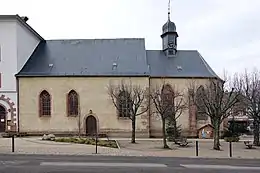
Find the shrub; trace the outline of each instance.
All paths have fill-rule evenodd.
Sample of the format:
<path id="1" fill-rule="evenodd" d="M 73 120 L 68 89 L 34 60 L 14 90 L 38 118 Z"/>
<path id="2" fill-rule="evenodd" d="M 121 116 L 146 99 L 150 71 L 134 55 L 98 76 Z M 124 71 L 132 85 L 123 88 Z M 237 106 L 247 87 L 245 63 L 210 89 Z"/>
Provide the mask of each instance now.
<path id="1" fill-rule="evenodd" d="M 73 140 L 69 138 L 57 138 L 56 137 L 55 142 L 73 142 Z"/>
<path id="2" fill-rule="evenodd" d="M 55 142 L 63 142 L 72 143 L 83 144 L 92 145 L 96 145 L 96 143 L 95 139 L 91 138 L 79 138 L 71 137 L 69 138 L 57 138 L 56 137 Z M 97 143 L 98 146 L 101 146 L 114 148 L 118 148 L 116 141 L 112 140 L 98 140 Z"/>
<path id="3" fill-rule="evenodd" d="M 77 142 L 80 144 L 84 144 L 85 142 L 85 140 L 83 139 L 79 139 Z"/>
<path id="4" fill-rule="evenodd" d="M 239 137 L 240 136 L 240 132 L 239 134 L 238 132 L 231 129 L 228 129 L 224 131 L 223 134 L 222 138 L 231 137 Z"/>
<path id="5" fill-rule="evenodd" d="M 229 124 L 229 125 L 228 129 L 234 133 L 239 135 L 248 133 L 249 131 L 247 129 L 247 125 L 244 123 L 233 121 L 232 120 Z"/>
<path id="6" fill-rule="evenodd" d="M 173 127 L 175 126 L 170 126 L 166 128 L 167 138 L 169 141 L 173 141 L 176 139 L 174 138 L 179 138 L 181 135 L 181 129 L 182 131 L 181 126 Z"/>
<path id="7" fill-rule="evenodd" d="M 234 137 L 226 137 L 223 139 L 227 142 L 239 142 L 240 138 L 236 136 L 232 136 Z"/>
<path id="8" fill-rule="evenodd" d="M 233 135 L 231 131 L 227 130 L 226 129 L 223 133 L 223 138 L 230 137 L 234 136 Z"/>

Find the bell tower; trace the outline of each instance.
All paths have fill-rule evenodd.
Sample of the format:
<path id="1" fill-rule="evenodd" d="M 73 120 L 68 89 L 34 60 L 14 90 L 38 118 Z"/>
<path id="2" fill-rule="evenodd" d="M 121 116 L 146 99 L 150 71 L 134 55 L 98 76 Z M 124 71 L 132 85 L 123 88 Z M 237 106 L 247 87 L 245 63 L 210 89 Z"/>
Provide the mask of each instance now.
<path id="1" fill-rule="evenodd" d="M 168 7 L 168 21 L 163 25 L 162 30 L 162 36 L 161 34 L 162 42 L 162 49 L 168 57 L 172 57 L 176 56 L 177 52 L 177 40 L 178 34 L 176 30 L 176 26 L 174 22 L 171 21 L 170 16 L 170 0 L 169 0 Z"/>

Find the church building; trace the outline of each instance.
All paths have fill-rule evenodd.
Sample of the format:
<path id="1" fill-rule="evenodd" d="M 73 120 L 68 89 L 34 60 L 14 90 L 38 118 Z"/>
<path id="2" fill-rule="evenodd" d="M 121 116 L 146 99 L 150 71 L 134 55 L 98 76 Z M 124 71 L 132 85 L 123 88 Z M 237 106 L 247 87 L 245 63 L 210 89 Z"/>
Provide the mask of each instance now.
<path id="1" fill-rule="evenodd" d="M 27 24 L 28 18 L 15 15 L 0 16 L 0 126 L 0 132 L 15 131 L 31 134 L 42 134 L 46 133 L 63 134 L 78 134 L 79 126 L 82 134 L 92 133 L 93 129 L 97 129 L 98 133 L 114 136 L 130 137 L 131 131 L 131 120 L 116 110 L 107 91 L 107 87 L 111 82 L 118 83 L 123 80 L 136 84 L 147 90 L 160 84 L 163 78 L 167 84 L 176 86 L 184 92 L 187 97 L 188 82 L 194 80 L 202 86 L 210 78 L 219 78 L 197 50 L 180 50 L 177 46 L 178 35 L 175 23 L 170 20 L 170 13 L 168 13 L 168 19 L 161 29 L 162 48 L 157 50 L 147 50 L 145 46 L 145 39 L 141 38 L 97 39 L 80 39 L 46 40 Z M 148 111 L 142 115 L 138 116 L 136 122 L 136 135 L 144 137 L 161 136 L 161 121 L 159 116 Z M 183 131 L 188 135 L 196 135 L 199 128 L 210 123 L 208 119 L 199 119 L 195 110 L 191 106 L 178 118 L 178 123 L 182 125 Z"/>

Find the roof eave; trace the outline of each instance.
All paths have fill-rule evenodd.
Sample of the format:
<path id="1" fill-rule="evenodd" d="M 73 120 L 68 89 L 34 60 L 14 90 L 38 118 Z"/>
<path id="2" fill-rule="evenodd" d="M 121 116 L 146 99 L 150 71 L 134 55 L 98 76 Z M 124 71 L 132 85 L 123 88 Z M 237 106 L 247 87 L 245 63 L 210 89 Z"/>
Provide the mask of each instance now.
<path id="1" fill-rule="evenodd" d="M 188 79 L 186 78 L 191 79 L 219 79 L 217 77 L 211 76 L 161 76 L 157 75 L 159 76 L 155 75 L 151 75 L 150 77 L 153 78 L 183 78 Z"/>
<path id="2" fill-rule="evenodd" d="M 18 78 L 25 77 L 29 77 L 27 78 L 34 77 L 148 77 L 150 76 L 146 74 L 134 75 L 113 75 L 109 74 L 105 75 L 106 74 L 96 75 L 31 75 L 17 74 L 14 76 Z"/>

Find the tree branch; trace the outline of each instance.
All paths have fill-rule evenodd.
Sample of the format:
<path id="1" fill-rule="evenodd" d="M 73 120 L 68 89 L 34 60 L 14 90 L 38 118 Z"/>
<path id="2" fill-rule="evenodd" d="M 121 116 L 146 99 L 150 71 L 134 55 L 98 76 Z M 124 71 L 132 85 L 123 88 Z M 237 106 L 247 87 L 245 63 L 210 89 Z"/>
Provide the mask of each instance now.
<path id="1" fill-rule="evenodd" d="M 179 118 L 184 110 L 187 109 L 187 102 L 184 102 L 184 95 L 175 88 L 177 87 L 174 87 L 168 84 L 165 84 L 165 82 L 163 82 L 162 86 L 159 87 L 157 86 L 151 90 L 150 95 L 150 97 L 155 107 L 155 108 L 160 115 L 162 119 L 165 119 L 169 117 L 174 118 L 175 120 Z"/>
<path id="2" fill-rule="evenodd" d="M 144 104 L 146 97 L 146 90 L 140 86 L 136 84 L 132 84 L 131 80 L 127 82 L 126 82 L 122 80 L 120 84 L 114 84 L 114 85 L 110 83 L 108 87 L 108 94 L 110 97 L 112 102 L 116 109 L 120 112 L 121 110 L 120 105 L 124 105 L 130 114 L 128 117 L 129 119 L 133 120 L 135 117 L 144 113 L 148 110 L 148 105 L 145 105 L 145 109 L 141 111 L 140 110 L 140 109 Z"/>

